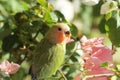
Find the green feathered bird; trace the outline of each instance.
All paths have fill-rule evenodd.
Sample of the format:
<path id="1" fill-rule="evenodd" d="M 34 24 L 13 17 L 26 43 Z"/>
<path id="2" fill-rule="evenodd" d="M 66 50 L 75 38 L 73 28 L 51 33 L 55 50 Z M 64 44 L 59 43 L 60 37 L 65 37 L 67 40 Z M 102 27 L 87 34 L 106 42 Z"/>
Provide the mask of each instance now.
<path id="1" fill-rule="evenodd" d="M 58 23 L 56 24 L 49 30 L 45 36 L 37 46 L 37 47 L 34 52 L 33 54 L 34 54 L 33 58 L 32 62 L 33 61 L 30 69 L 30 73 L 32 77 L 32 80 L 48 80 L 46 79 L 52 76 L 52 75 L 56 73 L 56 72 L 59 68 L 63 62 L 64 60 L 66 49 L 66 44 L 68 40 L 69 40 L 71 35 L 70 33 L 70 29 L 68 25 L 64 23 Z"/>

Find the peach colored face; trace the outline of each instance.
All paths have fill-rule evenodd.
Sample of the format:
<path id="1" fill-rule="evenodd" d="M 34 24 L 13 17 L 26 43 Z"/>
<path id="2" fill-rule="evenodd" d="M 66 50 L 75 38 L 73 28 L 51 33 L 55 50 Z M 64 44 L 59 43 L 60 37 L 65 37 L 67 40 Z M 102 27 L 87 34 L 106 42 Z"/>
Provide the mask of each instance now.
<path id="1" fill-rule="evenodd" d="M 65 40 L 71 37 L 70 30 L 69 26 L 67 24 L 59 23 L 55 25 L 55 27 L 54 25 L 52 30 L 53 34 L 52 38 L 56 39 L 55 40 L 55 42 L 60 43 L 64 42 Z"/>

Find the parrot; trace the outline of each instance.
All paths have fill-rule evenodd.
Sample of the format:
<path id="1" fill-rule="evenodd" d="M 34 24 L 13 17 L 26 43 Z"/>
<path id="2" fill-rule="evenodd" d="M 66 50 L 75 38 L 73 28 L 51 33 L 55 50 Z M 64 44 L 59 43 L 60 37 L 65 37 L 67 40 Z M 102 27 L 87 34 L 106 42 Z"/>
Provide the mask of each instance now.
<path id="1" fill-rule="evenodd" d="M 29 72 L 32 78 L 32 80 L 49 80 L 46 78 L 48 78 L 55 74 L 60 67 L 64 61 L 66 51 L 66 47 L 67 41 L 69 41 L 71 37 L 70 27 L 66 24 L 68 23 L 57 23 L 53 25 L 48 31 L 45 35 L 43 39 L 38 43 L 36 48 L 33 52 L 34 54 L 31 66 Z"/>

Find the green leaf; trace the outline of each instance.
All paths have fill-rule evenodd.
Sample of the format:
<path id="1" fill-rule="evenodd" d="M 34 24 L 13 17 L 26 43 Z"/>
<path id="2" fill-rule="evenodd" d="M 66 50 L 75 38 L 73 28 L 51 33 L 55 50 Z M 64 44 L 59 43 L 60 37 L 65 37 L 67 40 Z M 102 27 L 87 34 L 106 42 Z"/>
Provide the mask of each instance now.
<path id="1" fill-rule="evenodd" d="M 44 12 L 44 19 L 43 17 L 44 22 L 49 23 L 54 23 L 55 22 L 54 19 L 53 19 L 51 14 L 52 12 L 49 7 L 49 5 L 46 9 L 45 7 L 43 8 Z"/>
<path id="2" fill-rule="evenodd" d="M 42 23 L 41 27 L 39 31 L 44 35 L 45 35 L 47 31 L 48 31 L 50 27 L 45 23 Z"/>
<path id="3" fill-rule="evenodd" d="M 72 51 L 74 48 L 76 44 L 75 41 L 72 42 L 66 45 L 66 49 L 69 51 Z"/>
<path id="4" fill-rule="evenodd" d="M 17 47 L 18 45 L 18 37 L 15 35 L 10 35 L 6 37 L 3 39 L 2 49 L 5 51 L 8 51 L 12 49 L 13 48 Z"/>
<path id="5" fill-rule="evenodd" d="M 106 21 L 105 18 L 102 18 L 102 19 L 99 25 L 99 29 L 102 33 L 106 33 L 105 26 Z"/>
<path id="6" fill-rule="evenodd" d="M 111 8 L 115 7 L 114 6 L 114 3 L 112 1 L 109 6 Z"/>
<path id="7" fill-rule="evenodd" d="M 105 17 L 106 21 L 110 19 L 112 16 L 112 12 L 110 12 L 106 14 Z"/>
<path id="8" fill-rule="evenodd" d="M 14 17 L 15 20 L 17 25 L 21 24 L 28 21 L 28 16 L 23 12 L 18 12 L 20 13 L 16 13 Z"/>
<path id="9" fill-rule="evenodd" d="M 113 75 L 115 76 L 112 76 L 110 80 L 120 80 L 116 78 L 118 77 L 117 76 Z"/>
<path id="10" fill-rule="evenodd" d="M 24 44 L 30 44 L 32 40 L 32 35 L 23 31 L 22 30 L 20 34 L 17 34 L 18 37 L 20 42 Z"/>
<path id="11" fill-rule="evenodd" d="M 67 24 L 70 26 L 71 32 L 73 38 L 76 38 L 78 34 L 78 30 L 76 26 L 74 24 L 70 23 L 71 24 Z"/>
<path id="12" fill-rule="evenodd" d="M 117 69 L 120 70 L 120 65 L 116 65 Z"/>
<path id="13" fill-rule="evenodd" d="M 48 4 L 46 0 L 37 0 L 37 1 L 40 5 L 44 6 L 44 7 L 48 5 Z"/>
<path id="14" fill-rule="evenodd" d="M 45 11 L 44 20 L 45 22 L 50 23 L 55 21 L 53 19 L 52 21 L 51 12 L 46 9 Z"/>
<path id="15" fill-rule="evenodd" d="M 12 75 L 11 74 L 11 79 L 14 80 L 24 80 L 25 74 L 25 70 L 22 68 L 20 68 L 18 72 L 16 74 Z"/>
<path id="16" fill-rule="evenodd" d="M 101 0 L 99 2 L 99 4 L 94 5 L 93 10 L 93 16 L 96 17 L 100 16 L 100 9 L 103 3 L 103 1 Z"/>
<path id="17" fill-rule="evenodd" d="M 112 17 L 106 22 L 106 26 L 108 26 L 108 31 L 107 32 L 110 39 L 113 45 L 114 45 L 118 47 L 120 46 L 120 12 L 118 11 L 113 11 L 112 13 Z"/>
<path id="18" fill-rule="evenodd" d="M 105 63 L 102 63 L 100 67 L 106 68 L 109 67 L 109 63 L 107 62 L 103 62 Z"/>
<path id="19" fill-rule="evenodd" d="M 109 26 L 107 25 L 105 25 L 105 30 L 108 31 L 109 31 Z"/>
<path id="20" fill-rule="evenodd" d="M 0 38 L 1 40 L 7 36 L 11 33 L 11 29 L 5 29 L 4 31 L 0 31 Z M 4 35 L 3 36 L 3 34 L 4 34 Z"/>
<path id="21" fill-rule="evenodd" d="M 54 20 L 56 23 L 58 20 L 58 19 L 57 15 L 53 12 L 51 12 L 51 16 L 52 20 Z"/>
<path id="22" fill-rule="evenodd" d="M 67 22 L 67 21 L 64 16 L 60 11 L 56 10 L 54 12 L 58 18 L 58 22 Z"/>

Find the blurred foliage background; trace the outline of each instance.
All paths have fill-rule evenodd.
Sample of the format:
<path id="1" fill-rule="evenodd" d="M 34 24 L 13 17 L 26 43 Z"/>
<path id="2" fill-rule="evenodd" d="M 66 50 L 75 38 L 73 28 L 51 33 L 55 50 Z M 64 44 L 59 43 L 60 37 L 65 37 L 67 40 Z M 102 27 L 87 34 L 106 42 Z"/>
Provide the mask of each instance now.
<path id="1" fill-rule="evenodd" d="M 106 31 L 104 26 L 105 22 L 104 15 L 100 15 L 100 8 L 104 1 L 100 0 L 99 4 L 92 6 L 85 5 L 82 1 L 83 0 L 46 0 L 48 1 L 42 0 L 0 0 L 0 62 L 1 62 L 6 59 L 17 63 L 21 65 L 21 67 L 19 71 L 14 75 L 7 75 L 1 72 L 0 73 L 0 78 L 4 77 L 4 80 L 30 80 L 30 77 L 28 76 L 28 72 L 31 60 L 32 55 L 31 54 L 32 52 L 35 48 L 36 44 L 43 38 L 47 30 L 54 24 L 58 22 L 63 22 L 68 23 L 71 29 L 72 35 L 72 36 L 75 40 L 75 42 L 73 42 L 67 45 L 67 49 L 65 61 L 64 65 L 62 65 L 62 70 L 68 80 L 72 80 L 76 74 L 80 72 L 80 66 L 79 61 L 80 63 L 80 57 L 82 53 L 81 49 L 77 51 L 76 50 L 80 45 L 79 38 L 83 35 L 85 35 L 90 38 L 91 37 L 98 37 L 103 36 L 107 39 L 105 39 L 105 43 L 108 47 L 112 48 L 112 44 L 109 39 L 106 35 Z M 114 61 L 117 65 L 118 64 L 120 63 L 119 58 L 120 57 L 119 48 L 117 48 L 117 52 L 114 56 Z M 117 44 L 120 42 L 119 38 L 118 40 L 119 40 Z"/>

